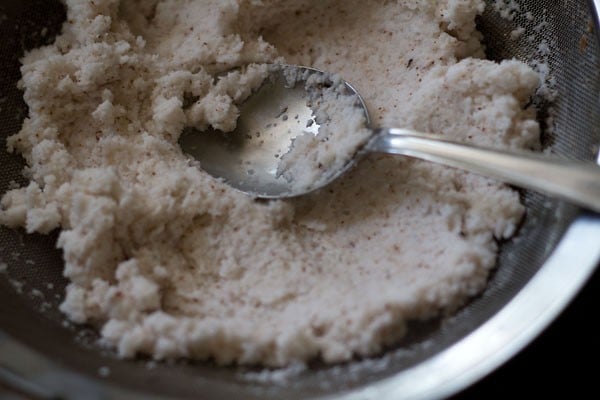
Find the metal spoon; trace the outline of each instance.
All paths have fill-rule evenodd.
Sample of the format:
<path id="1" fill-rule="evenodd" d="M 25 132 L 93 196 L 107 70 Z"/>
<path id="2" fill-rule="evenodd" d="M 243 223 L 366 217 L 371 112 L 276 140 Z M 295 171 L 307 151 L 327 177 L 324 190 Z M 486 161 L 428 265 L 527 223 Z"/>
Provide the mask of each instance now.
<path id="1" fill-rule="evenodd" d="M 442 136 L 417 132 L 409 129 L 393 128 L 376 128 L 369 139 L 356 149 L 355 156 L 338 170 L 324 171 L 325 179 L 319 180 L 319 184 L 310 188 L 298 188 L 277 173 L 280 157 L 288 151 L 294 138 L 309 131 L 316 135 L 319 128 L 312 109 L 307 105 L 307 96 L 304 85 L 300 84 L 290 87 L 283 72 L 289 68 L 321 74 L 327 73 L 310 68 L 293 66 L 273 66 L 270 76 L 254 94 L 240 106 L 240 115 L 236 130 L 225 134 L 217 131 L 195 132 L 188 130 L 182 134 L 179 142 L 183 150 L 200 161 L 202 169 L 214 176 L 222 179 L 233 187 L 254 197 L 272 199 L 299 196 L 318 189 L 334 180 L 356 164 L 363 155 L 374 152 L 403 155 L 430 161 L 461 169 L 563 199 L 593 211 L 600 212 L 600 166 L 590 163 L 566 160 L 540 154 L 523 152 L 513 153 L 449 141 Z M 351 85 L 346 82 L 346 89 L 357 96 L 357 105 L 361 107 L 369 124 L 368 110 L 361 97 Z"/>

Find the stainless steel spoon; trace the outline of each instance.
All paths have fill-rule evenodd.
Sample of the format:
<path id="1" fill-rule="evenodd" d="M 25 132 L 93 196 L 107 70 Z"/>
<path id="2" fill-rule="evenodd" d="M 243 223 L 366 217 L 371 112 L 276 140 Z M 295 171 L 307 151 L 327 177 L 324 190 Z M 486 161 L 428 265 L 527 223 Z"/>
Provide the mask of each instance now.
<path id="1" fill-rule="evenodd" d="M 327 73 L 310 68 L 293 66 L 273 66 L 270 76 L 256 92 L 240 106 L 240 115 L 236 130 L 225 134 L 217 131 L 199 132 L 187 131 L 182 134 L 179 142 L 183 150 L 200 161 L 202 169 L 214 176 L 220 178 L 233 187 L 254 197 L 274 199 L 298 196 L 325 186 L 355 165 L 363 155 L 372 152 L 395 154 L 413 157 L 461 169 L 563 199 L 590 210 L 600 212 L 600 166 L 590 163 L 566 160 L 530 152 L 513 153 L 449 141 L 442 136 L 398 128 L 373 128 L 371 137 L 357 149 L 355 155 L 342 167 L 334 171 L 324 171 L 325 179 L 321 179 L 318 185 L 310 188 L 298 188 L 276 173 L 280 157 L 288 151 L 294 138 L 309 131 L 316 135 L 319 128 L 312 109 L 307 105 L 307 94 L 303 84 L 289 85 L 284 72 L 290 68 L 322 74 Z M 346 89 L 357 96 L 357 105 L 361 107 L 369 124 L 368 110 L 361 97 L 351 85 L 346 82 Z"/>

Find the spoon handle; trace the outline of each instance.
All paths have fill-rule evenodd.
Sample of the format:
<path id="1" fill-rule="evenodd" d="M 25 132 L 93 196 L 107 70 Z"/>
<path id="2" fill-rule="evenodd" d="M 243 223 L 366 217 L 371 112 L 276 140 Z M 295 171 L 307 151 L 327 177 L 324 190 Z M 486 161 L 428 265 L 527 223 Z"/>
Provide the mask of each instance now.
<path id="1" fill-rule="evenodd" d="M 425 160 L 465 170 L 521 187 L 561 198 L 593 211 L 600 212 L 600 167 L 592 163 L 566 160 L 533 153 L 512 153 L 448 141 L 441 136 L 427 134 L 405 129 L 379 129 L 376 135 L 365 147 L 369 151 L 403 155 Z"/>

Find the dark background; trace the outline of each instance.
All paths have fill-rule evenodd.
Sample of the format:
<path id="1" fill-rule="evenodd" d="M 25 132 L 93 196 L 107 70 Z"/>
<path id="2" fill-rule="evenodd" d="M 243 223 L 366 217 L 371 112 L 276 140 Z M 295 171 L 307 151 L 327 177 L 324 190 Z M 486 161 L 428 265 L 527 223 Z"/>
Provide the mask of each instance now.
<path id="1" fill-rule="evenodd" d="M 573 399 L 600 399 L 600 332 L 598 321 L 600 314 L 600 270 L 598 270 L 576 298 L 554 323 L 523 351 L 499 369 L 478 383 L 450 400 L 485 399 L 515 399 L 519 398 L 546 399 L 564 398 Z M 597 244 L 600 246 L 600 237 Z"/>

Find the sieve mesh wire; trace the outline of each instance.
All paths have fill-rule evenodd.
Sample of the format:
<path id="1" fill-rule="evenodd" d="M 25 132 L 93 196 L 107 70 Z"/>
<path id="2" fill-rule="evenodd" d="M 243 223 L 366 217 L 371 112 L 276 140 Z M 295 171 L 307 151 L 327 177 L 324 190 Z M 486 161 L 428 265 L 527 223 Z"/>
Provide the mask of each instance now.
<path id="1" fill-rule="evenodd" d="M 56 235 L 27 235 L 21 232 L 0 227 L 0 261 L 8 265 L 7 274 L 0 274 L 0 329 L 65 366 L 91 376 L 95 376 L 99 367 L 108 366 L 112 372 L 108 379 L 117 384 L 138 390 L 173 396 L 192 397 L 200 390 L 207 396 L 243 395 L 247 397 L 274 398 L 293 398 L 334 393 L 388 377 L 427 358 L 460 339 L 495 313 L 521 289 L 540 267 L 578 212 L 575 208 L 534 193 L 522 194 L 529 212 L 517 239 L 501 245 L 498 268 L 484 294 L 473 301 L 455 316 L 446 320 L 416 325 L 414 332 L 399 348 L 391 349 L 386 356 L 385 368 L 358 368 L 352 364 L 334 367 L 316 365 L 281 388 L 245 381 L 239 378 L 239 370 L 215 368 L 208 363 L 176 363 L 172 365 L 158 364 L 149 370 L 147 360 L 121 361 L 94 345 L 95 332 L 88 327 L 67 325 L 57 307 L 61 300 L 66 282 L 62 275 L 62 255 L 55 247 Z M 554 153 L 565 157 L 588 160 L 594 159 L 600 139 L 600 114 L 597 109 L 600 84 L 599 46 L 588 5 L 576 0 L 541 0 L 534 2 L 520 1 L 521 10 L 510 20 L 499 16 L 490 0 L 486 11 L 479 21 L 479 27 L 485 35 L 489 58 L 497 60 L 514 57 L 531 62 L 546 58 L 558 95 L 550 110 L 544 102 L 540 102 L 540 121 L 553 117 L 552 129 L 545 132 L 544 141 Z M 25 50 L 51 43 L 65 17 L 64 9 L 58 1 L 30 0 L 26 1 L 5 1 L 0 6 L 0 32 L 4 40 L 0 41 L 0 148 L 5 149 L 7 136 L 18 132 L 27 110 L 16 84 L 19 78 L 19 58 Z M 22 175 L 23 161 L 19 156 L 0 151 L 0 194 L 13 185 L 27 183 Z M 519 26 L 526 30 L 518 39 L 511 37 L 511 32 Z M 539 51 L 540 41 L 546 41 L 551 51 L 545 55 Z"/>

